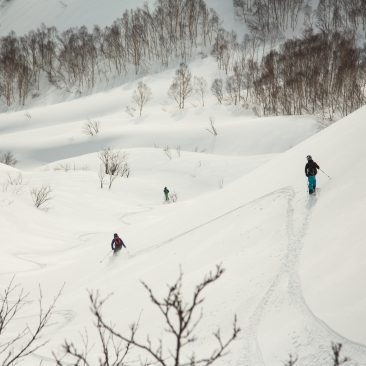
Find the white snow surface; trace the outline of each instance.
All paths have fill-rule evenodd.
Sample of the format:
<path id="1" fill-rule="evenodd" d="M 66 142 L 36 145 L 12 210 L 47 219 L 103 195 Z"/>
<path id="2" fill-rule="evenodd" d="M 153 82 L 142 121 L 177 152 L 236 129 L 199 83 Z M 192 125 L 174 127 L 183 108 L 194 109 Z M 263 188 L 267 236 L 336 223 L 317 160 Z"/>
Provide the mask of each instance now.
<path id="1" fill-rule="evenodd" d="M 220 262 L 227 272 L 206 294 L 199 347 L 202 352 L 215 344 L 209 335 L 217 325 L 227 334 L 233 314 L 237 313 L 242 332 L 229 353 L 219 364 L 278 365 L 291 353 L 299 354 L 301 366 L 330 362 L 329 347 L 331 341 L 345 343 L 345 352 L 361 365 L 366 363 L 364 327 L 364 300 L 361 282 L 364 273 L 363 214 L 366 204 L 364 168 L 366 155 L 364 141 L 366 108 L 321 131 L 315 119 L 310 117 L 281 117 L 259 118 L 246 111 L 218 105 L 213 97 L 206 97 L 206 107 L 199 106 L 198 98 L 191 98 L 187 108 L 180 112 L 165 94 L 172 70 L 143 79 L 153 90 L 154 98 L 146 107 L 141 118 L 129 116 L 124 108 L 136 84 L 130 83 L 110 91 L 71 101 L 0 115 L 0 144 L 2 151 L 9 150 L 20 160 L 17 169 L 1 165 L 0 256 L 1 285 L 5 286 L 12 276 L 36 298 L 39 283 L 48 302 L 59 288 L 66 283 L 52 325 L 46 332 L 52 341 L 37 355 L 46 361 L 51 358 L 51 350 L 57 350 L 65 337 L 78 342 L 78 332 L 88 326 L 93 338 L 86 289 L 98 289 L 104 294 L 114 293 L 106 309 L 106 313 L 121 329 L 143 314 L 141 334 L 161 335 L 161 324 L 139 280 L 147 281 L 161 295 L 164 290 L 163 284 L 174 281 L 181 265 L 188 290 Z M 126 152 L 132 176 L 115 181 L 111 190 L 99 188 L 97 152 L 107 146 Z M 305 156 L 310 153 L 332 179 L 319 172 L 317 196 L 308 196 L 304 172 Z M 33 206 L 29 190 L 42 185 L 51 185 L 53 198 L 45 210 L 37 209 Z M 113 232 L 118 232 L 128 247 L 116 258 L 109 257 L 99 263 L 109 252 Z M 100 133 L 92 137 L 82 134 L 87 119 L 100 121 Z M 162 190 L 165 185 L 178 195 L 178 202 L 163 205 Z M 218 136 L 209 133 L 209 116 L 214 119 Z M 23 176 L 19 185 L 8 184 L 9 177 Z M 194 73 L 203 66 L 198 62 L 191 65 Z M 34 317 L 35 309 L 26 310 Z"/>
<path id="2" fill-rule="evenodd" d="M 19 161 L 15 169 L 0 163 L 0 288 L 4 288 L 13 276 L 28 291 L 35 302 L 24 309 L 25 315 L 15 325 L 22 326 L 36 317 L 39 284 L 48 303 L 64 283 L 64 288 L 46 336 L 52 341 L 25 365 L 52 364 L 52 351 L 58 352 L 64 338 L 80 343 L 79 332 L 87 327 L 92 342 L 95 338 L 88 306 L 87 289 L 99 289 L 104 296 L 113 293 L 105 308 L 105 316 L 123 330 L 141 316 L 139 335 L 142 340 L 148 332 L 153 339 L 162 335 L 162 322 L 139 281 L 144 280 L 160 295 L 164 295 L 165 283 L 173 283 L 182 267 L 187 296 L 206 273 L 221 262 L 226 271 L 222 278 L 206 292 L 202 322 L 198 329 L 200 337 L 196 347 L 202 354 L 216 344 L 211 334 L 218 326 L 226 336 L 231 330 L 231 320 L 236 312 L 242 332 L 229 353 L 217 365 L 281 365 L 289 353 L 299 355 L 298 365 L 331 365 L 330 342 L 344 343 L 344 354 L 360 365 L 366 365 L 365 300 L 362 283 L 365 273 L 364 220 L 366 205 L 366 148 L 364 143 L 366 107 L 323 130 L 312 116 L 258 118 L 248 111 L 218 104 L 212 96 L 208 95 L 203 108 L 197 96 L 189 99 L 186 110 L 179 111 L 166 94 L 174 69 L 143 78 L 153 92 L 153 98 L 146 107 L 141 118 L 126 113 L 136 82 L 78 99 L 55 104 L 47 96 L 28 110 L 0 114 L 0 151 L 12 151 Z M 0 10 L 0 34 L 5 34 L 12 28 L 21 33 L 47 21 L 60 27 L 111 23 L 115 14 L 140 2 L 109 0 L 108 12 L 104 2 L 93 0 L 31 0 L 13 0 Z M 131 177 L 116 180 L 111 190 L 99 188 L 98 172 L 99 168 L 98 152 L 107 146 L 125 152 L 131 169 Z M 305 157 L 310 153 L 329 177 L 319 171 L 317 195 L 308 196 L 304 173 Z M 42 185 L 51 185 L 53 196 L 46 209 L 35 209 L 29 191 Z M 214 62 L 208 58 L 191 63 L 192 73 L 212 80 L 217 74 Z M 128 247 L 113 258 L 110 254 L 110 240 L 117 231 Z M 100 121 L 100 133 L 92 138 L 82 133 L 87 120 Z M 163 186 L 178 194 L 178 202 L 163 204 Z M 231 15 L 224 1 L 210 0 L 229 20 Z M 210 117 L 214 120 L 218 136 L 208 132 Z"/>

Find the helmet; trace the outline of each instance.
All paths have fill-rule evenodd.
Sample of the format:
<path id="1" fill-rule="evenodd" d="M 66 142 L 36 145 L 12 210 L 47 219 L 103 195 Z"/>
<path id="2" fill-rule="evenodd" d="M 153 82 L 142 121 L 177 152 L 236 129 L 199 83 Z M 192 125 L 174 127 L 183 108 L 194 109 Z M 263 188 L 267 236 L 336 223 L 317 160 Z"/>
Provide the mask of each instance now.
<path id="1" fill-rule="evenodd" d="M 306 158 L 308 160 L 312 160 L 312 156 L 311 155 L 307 155 Z"/>
<path id="2" fill-rule="evenodd" d="M 114 237 L 118 237 L 118 234 L 116 233 L 114 233 Z"/>

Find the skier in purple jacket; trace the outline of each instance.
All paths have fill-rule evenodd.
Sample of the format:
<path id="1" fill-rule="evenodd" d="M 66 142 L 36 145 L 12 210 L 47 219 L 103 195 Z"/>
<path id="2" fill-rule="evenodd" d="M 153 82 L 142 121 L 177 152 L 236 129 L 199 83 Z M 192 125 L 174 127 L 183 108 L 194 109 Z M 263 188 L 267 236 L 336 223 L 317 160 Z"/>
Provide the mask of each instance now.
<path id="1" fill-rule="evenodd" d="M 111 243 L 111 247 L 114 252 L 114 254 L 118 252 L 118 251 L 122 249 L 122 247 L 126 248 L 125 244 L 124 243 L 120 237 L 119 237 L 117 233 L 116 234 L 115 232 L 114 237 Z"/>

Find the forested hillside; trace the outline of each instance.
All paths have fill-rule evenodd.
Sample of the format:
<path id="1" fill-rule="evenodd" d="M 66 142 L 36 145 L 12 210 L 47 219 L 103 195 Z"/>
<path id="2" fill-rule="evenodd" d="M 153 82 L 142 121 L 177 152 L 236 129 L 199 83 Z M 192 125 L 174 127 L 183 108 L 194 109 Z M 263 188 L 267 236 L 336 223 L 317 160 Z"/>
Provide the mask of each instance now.
<path id="1" fill-rule="evenodd" d="M 332 119 L 349 114 L 364 103 L 364 90 L 366 82 L 366 50 L 361 47 L 365 38 L 366 7 L 363 1 L 322 0 L 318 2 L 279 0 L 274 1 L 252 0 L 233 0 L 236 17 L 242 21 L 244 38 L 231 31 L 230 24 L 222 22 L 219 14 L 202 0 L 159 0 L 152 4 L 125 11 L 108 26 L 95 25 L 92 29 L 82 26 L 60 31 L 56 28 L 43 25 L 21 36 L 12 33 L 0 39 L 0 95 L 3 109 L 30 105 L 50 88 L 56 89 L 75 96 L 79 96 L 93 91 L 97 85 L 116 86 L 116 80 L 122 82 L 183 63 L 187 64 L 194 59 L 214 56 L 217 61 L 218 68 L 224 71 L 224 76 L 208 82 L 219 103 L 231 104 L 254 109 L 258 115 L 316 114 L 323 118 Z M 10 7 L 15 0 L 2 5 Z"/>

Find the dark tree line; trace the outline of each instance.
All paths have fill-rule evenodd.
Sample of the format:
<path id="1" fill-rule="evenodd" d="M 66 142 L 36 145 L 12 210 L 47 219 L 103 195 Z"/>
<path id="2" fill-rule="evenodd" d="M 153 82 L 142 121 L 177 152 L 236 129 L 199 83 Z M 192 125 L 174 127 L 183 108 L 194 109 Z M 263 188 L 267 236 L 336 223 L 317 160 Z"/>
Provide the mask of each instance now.
<path id="1" fill-rule="evenodd" d="M 314 33 L 308 29 L 301 38 L 290 39 L 285 42 L 276 50 L 272 50 L 258 62 L 245 43 L 236 46 L 236 51 L 231 50 L 233 60 L 226 80 L 216 79 L 210 88 L 220 103 L 224 102 L 236 105 L 255 105 L 259 108 L 258 112 L 263 115 L 304 114 L 304 113 L 319 114 L 324 118 L 332 118 L 336 115 L 344 116 L 365 104 L 366 68 L 366 50 L 357 47 L 355 37 L 351 34 L 329 33 Z M 226 40 L 229 49 L 231 40 Z"/>
<path id="2" fill-rule="evenodd" d="M 60 33 L 55 27 L 48 28 L 44 26 L 21 37 L 17 37 L 15 33 L 11 33 L 7 36 L 0 38 L 0 99 L 9 106 L 14 103 L 25 104 L 27 98 L 39 90 L 40 81 L 45 78 L 53 85 L 66 90 L 76 88 L 81 91 L 92 88 L 97 81 L 107 81 L 117 75 L 123 76 L 130 72 L 140 73 L 147 72 L 152 64 L 157 64 L 166 67 L 173 59 L 185 62 L 190 59 L 193 53 L 212 44 L 218 30 L 219 18 L 213 10 L 208 8 L 203 0 L 158 0 L 154 10 L 150 10 L 148 6 L 127 11 L 110 26 L 103 28 L 96 26 L 90 32 L 86 27 L 72 28 Z"/>
<path id="3" fill-rule="evenodd" d="M 308 33 L 301 39 L 296 39 L 285 42 L 279 51 L 271 51 L 263 60 L 259 67 L 259 72 L 253 86 L 254 99 L 261 106 L 263 114 L 286 114 L 321 113 L 323 117 L 332 118 L 335 114 L 346 115 L 363 105 L 365 101 L 364 88 L 366 83 L 365 72 L 365 53 L 356 47 L 355 39 L 338 33 Z"/>
<path id="4" fill-rule="evenodd" d="M 303 0 L 233 0 L 235 12 L 238 18 L 244 20 L 250 31 L 259 35 L 263 38 L 267 37 L 272 33 L 289 31 L 290 30 L 294 31 L 300 22 L 306 22 L 309 10 L 311 13 L 311 8 L 307 1 Z M 353 33 L 361 31 L 365 34 L 366 26 L 366 2 L 363 0 L 319 0 L 317 7 L 314 11 L 314 16 L 317 28 L 326 32 L 338 32 L 349 31 Z"/>
<path id="5" fill-rule="evenodd" d="M 317 9 L 310 11 L 303 0 L 234 0 L 236 14 L 247 23 L 250 33 L 241 41 L 234 32 L 229 32 L 219 26 L 219 18 L 213 10 L 208 8 L 203 0 L 158 0 L 153 11 L 147 6 L 127 11 L 110 26 L 103 28 L 96 26 L 90 32 L 86 27 L 74 28 L 59 33 L 56 28 L 44 26 L 21 37 L 17 37 L 14 32 L 0 39 L 0 100 L 9 106 L 14 103 L 24 105 L 28 98 L 39 93 L 40 83 L 45 81 L 63 90 L 85 91 L 92 89 L 97 82 L 103 81 L 107 82 L 117 76 L 122 77 L 129 73 L 144 74 L 154 65 L 165 67 L 174 62 L 186 63 L 201 50 L 210 47 L 220 69 L 225 72 L 225 78 L 214 80 L 211 89 L 219 102 L 245 106 L 256 105 L 259 114 L 287 114 L 320 113 L 324 117 L 332 118 L 337 114 L 346 115 L 364 104 L 364 90 L 366 82 L 365 50 L 358 46 L 360 34 L 365 34 L 366 14 L 366 2 L 362 0 L 320 0 Z M 280 46 L 281 33 L 297 27 L 301 19 L 307 27 L 302 37 L 287 40 Z M 171 90 L 173 96 L 178 94 Z"/>
<path id="6" fill-rule="evenodd" d="M 320 0 L 316 11 L 317 27 L 323 31 L 328 32 L 347 32 L 356 33 L 360 31 L 365 35 L 366 33 L 366 2 L 363 0 Z"/>
<path id="7" fill-rule="evenodd" d="M 360 48 L 360 40 L 365 39 L 366 5 L 365 0 L 320 0 L 317 8 L 313 11 L 305 0 L 233 0 L 236 15 L 246 23 L 249 31 L 243 41 L 239 42 L 235 33 L 219 29 L 213 45 L 212 54 L 216 59 L 218 67 L 225 71 L 226 78 L 214 80 L 210 90 L 217 98 L 218 102 L 244 106 L 255 105 L 259 114 L 267 115 L 315 113 L 330 119 L 337 115 L 345 116 L 365 103 L 366 67 L 366 47 Z M 296 34 L 301 23 L 306 28 L 302 35 L 285 41 L 281 40 L 283 32 Z"/>
<path id="8" fill-rule="evenodd" d="M 290 28 L 294 30 L 298 23 L 299 15 L 305 4 L 305 0 L 233 0 L 234 7 L 236 15 L 247 23 L 248 27 L 253 31 L 259 32 L 264 34 L 268 34 L 277 30 L 284 31 Z"/>

